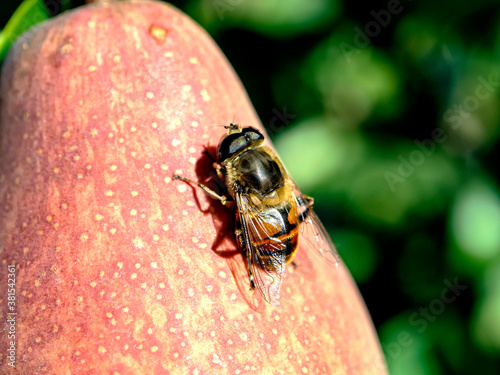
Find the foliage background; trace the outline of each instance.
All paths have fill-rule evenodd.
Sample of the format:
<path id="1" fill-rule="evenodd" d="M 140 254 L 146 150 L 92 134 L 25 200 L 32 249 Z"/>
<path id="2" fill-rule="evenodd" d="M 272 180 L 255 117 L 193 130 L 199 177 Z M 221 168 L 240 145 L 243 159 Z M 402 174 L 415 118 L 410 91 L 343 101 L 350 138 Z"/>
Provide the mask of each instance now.
<path id="1" fill-rule="evenodd" d="M 316 210 L 331 234 L 341 255 L 357 282 L 373 318 L 392 374 L 497 374 L 500 367 L 500 212 L 499 176 L 500 3 L 492 0 L 423 1 L 397 0 L 354 2 L 334 0 L 179 0 L 171 2 L 198 21 L 214 38 L 235 68 L 287 167 L 304 192 L 316 198 Z M 45 0 L 52 15 L 77 6 L 83 2 Z M 2 4 L 0 25 L 5 25 L 20 2 L 13 1 Z"/>

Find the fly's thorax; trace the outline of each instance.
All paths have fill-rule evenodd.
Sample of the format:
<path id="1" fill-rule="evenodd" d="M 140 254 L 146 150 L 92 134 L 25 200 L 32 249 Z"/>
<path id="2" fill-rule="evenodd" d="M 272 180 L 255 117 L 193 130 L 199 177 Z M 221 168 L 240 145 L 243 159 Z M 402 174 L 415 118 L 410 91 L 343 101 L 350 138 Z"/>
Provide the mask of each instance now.
<path id="1" fill-rule="evenodd" d="M 227 180 L 228 190 L 248 194 L 254 194 L 262 199 L 284 186 L 286 181 L 286 176 L 278 158 L 265 147 L 256 147 L 247 149 L 237 155 L 226 160 L 225 165 L 228 179 Z"/>

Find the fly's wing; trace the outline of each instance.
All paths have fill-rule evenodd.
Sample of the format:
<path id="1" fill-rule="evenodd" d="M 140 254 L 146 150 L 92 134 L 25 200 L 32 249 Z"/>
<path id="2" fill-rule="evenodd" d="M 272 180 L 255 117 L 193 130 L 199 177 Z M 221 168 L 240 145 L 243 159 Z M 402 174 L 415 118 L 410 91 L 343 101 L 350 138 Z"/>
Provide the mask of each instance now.
<path id="1" fill-rule="evenodd" d="M 307 241 L 319 255 L 329 263 L 337 267 L 339 265 L 340 259 L 335 246 L 328 233 L 313 209 L 313 199 L 302 195 L 295 185 L 293 189 L 299 212 L 298 214 L 301 222 L 300 229 L 300 238 Z"/>
<path id="2" fill-rule="evenodd" d="M 285 269 L 286 261 L 285 253 L 283 250 L 283 244 L 280 240 L 271 238 L 275 233 L 269 233 L 274 227 L 268 223 L 264 212 L 257 210 L 250 200 L 248 196 L 244 194 L 236 194 L 236 201 L 239 212 L 240 219 L 248 260 L 250 264 L 250 269 L 254 279 L 255 286 L 259 291 L 264 299 L 269 303 L 276 304 L 278 299 Z M 266 243 L 265 255 L 255 244 L 264 238 L 269 238 L 269 243 Z"/>

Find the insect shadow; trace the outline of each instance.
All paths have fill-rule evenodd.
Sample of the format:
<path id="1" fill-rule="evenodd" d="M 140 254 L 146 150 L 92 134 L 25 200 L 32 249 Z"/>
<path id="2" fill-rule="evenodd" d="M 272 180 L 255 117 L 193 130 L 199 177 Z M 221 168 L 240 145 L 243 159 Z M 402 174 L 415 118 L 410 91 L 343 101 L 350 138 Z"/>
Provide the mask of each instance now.
<path id="1" fill-rule="evenodd" d="M 248 272 L 246 255 L 238 247 L 234 233 L 235 229 L 235 210 L 223 206 L 220 201 L 213 199 L 208 199 L 208 207 L 200 202 L 200 194 L 204 194 L 197 186 L 190 185 L 193 190 L 196 203 L 201 212 L 207 215 L 211 215 L 213 223 L 217 233 L 211 248 L 217 255 L 225 259 L 230 269 L 236 284 L 241 294 L 249 306 L 256 312 L 261 313 L 264 311 L 265 302 L 260 295 L 258 291 L 251 286 Z M 218 194 L 228 196 L 227 189 L 225 183 L 219 178 L 213 165 L 216 159 L 217 149 L 215 146 L 205 146 L 205 150 L 195 164 L 196 181 L 205 185 Z"/>

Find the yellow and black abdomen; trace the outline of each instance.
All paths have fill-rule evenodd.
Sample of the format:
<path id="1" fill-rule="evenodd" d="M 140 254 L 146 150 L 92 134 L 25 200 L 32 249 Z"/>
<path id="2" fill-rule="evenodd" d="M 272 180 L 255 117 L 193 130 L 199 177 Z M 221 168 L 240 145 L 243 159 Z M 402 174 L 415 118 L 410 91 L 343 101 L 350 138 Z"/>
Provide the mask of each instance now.
<path id="1" fill-rule="evenodd" d="M 251 217 L 252 225 L 259 230 L 259 234 L 252 239 L 256 248 L 257 248 L 260 256 L 265 259 L 270 257 L 278 252 L 284 255 L 288 264 L 294 257 L 298 247 L 299 222 L 296 213 L 296 204 L 289 202 L 284 202 L 274 207 L 268 207 L 256 217 Z M 266 220 L 261 220 L 264 216 Z"/>

